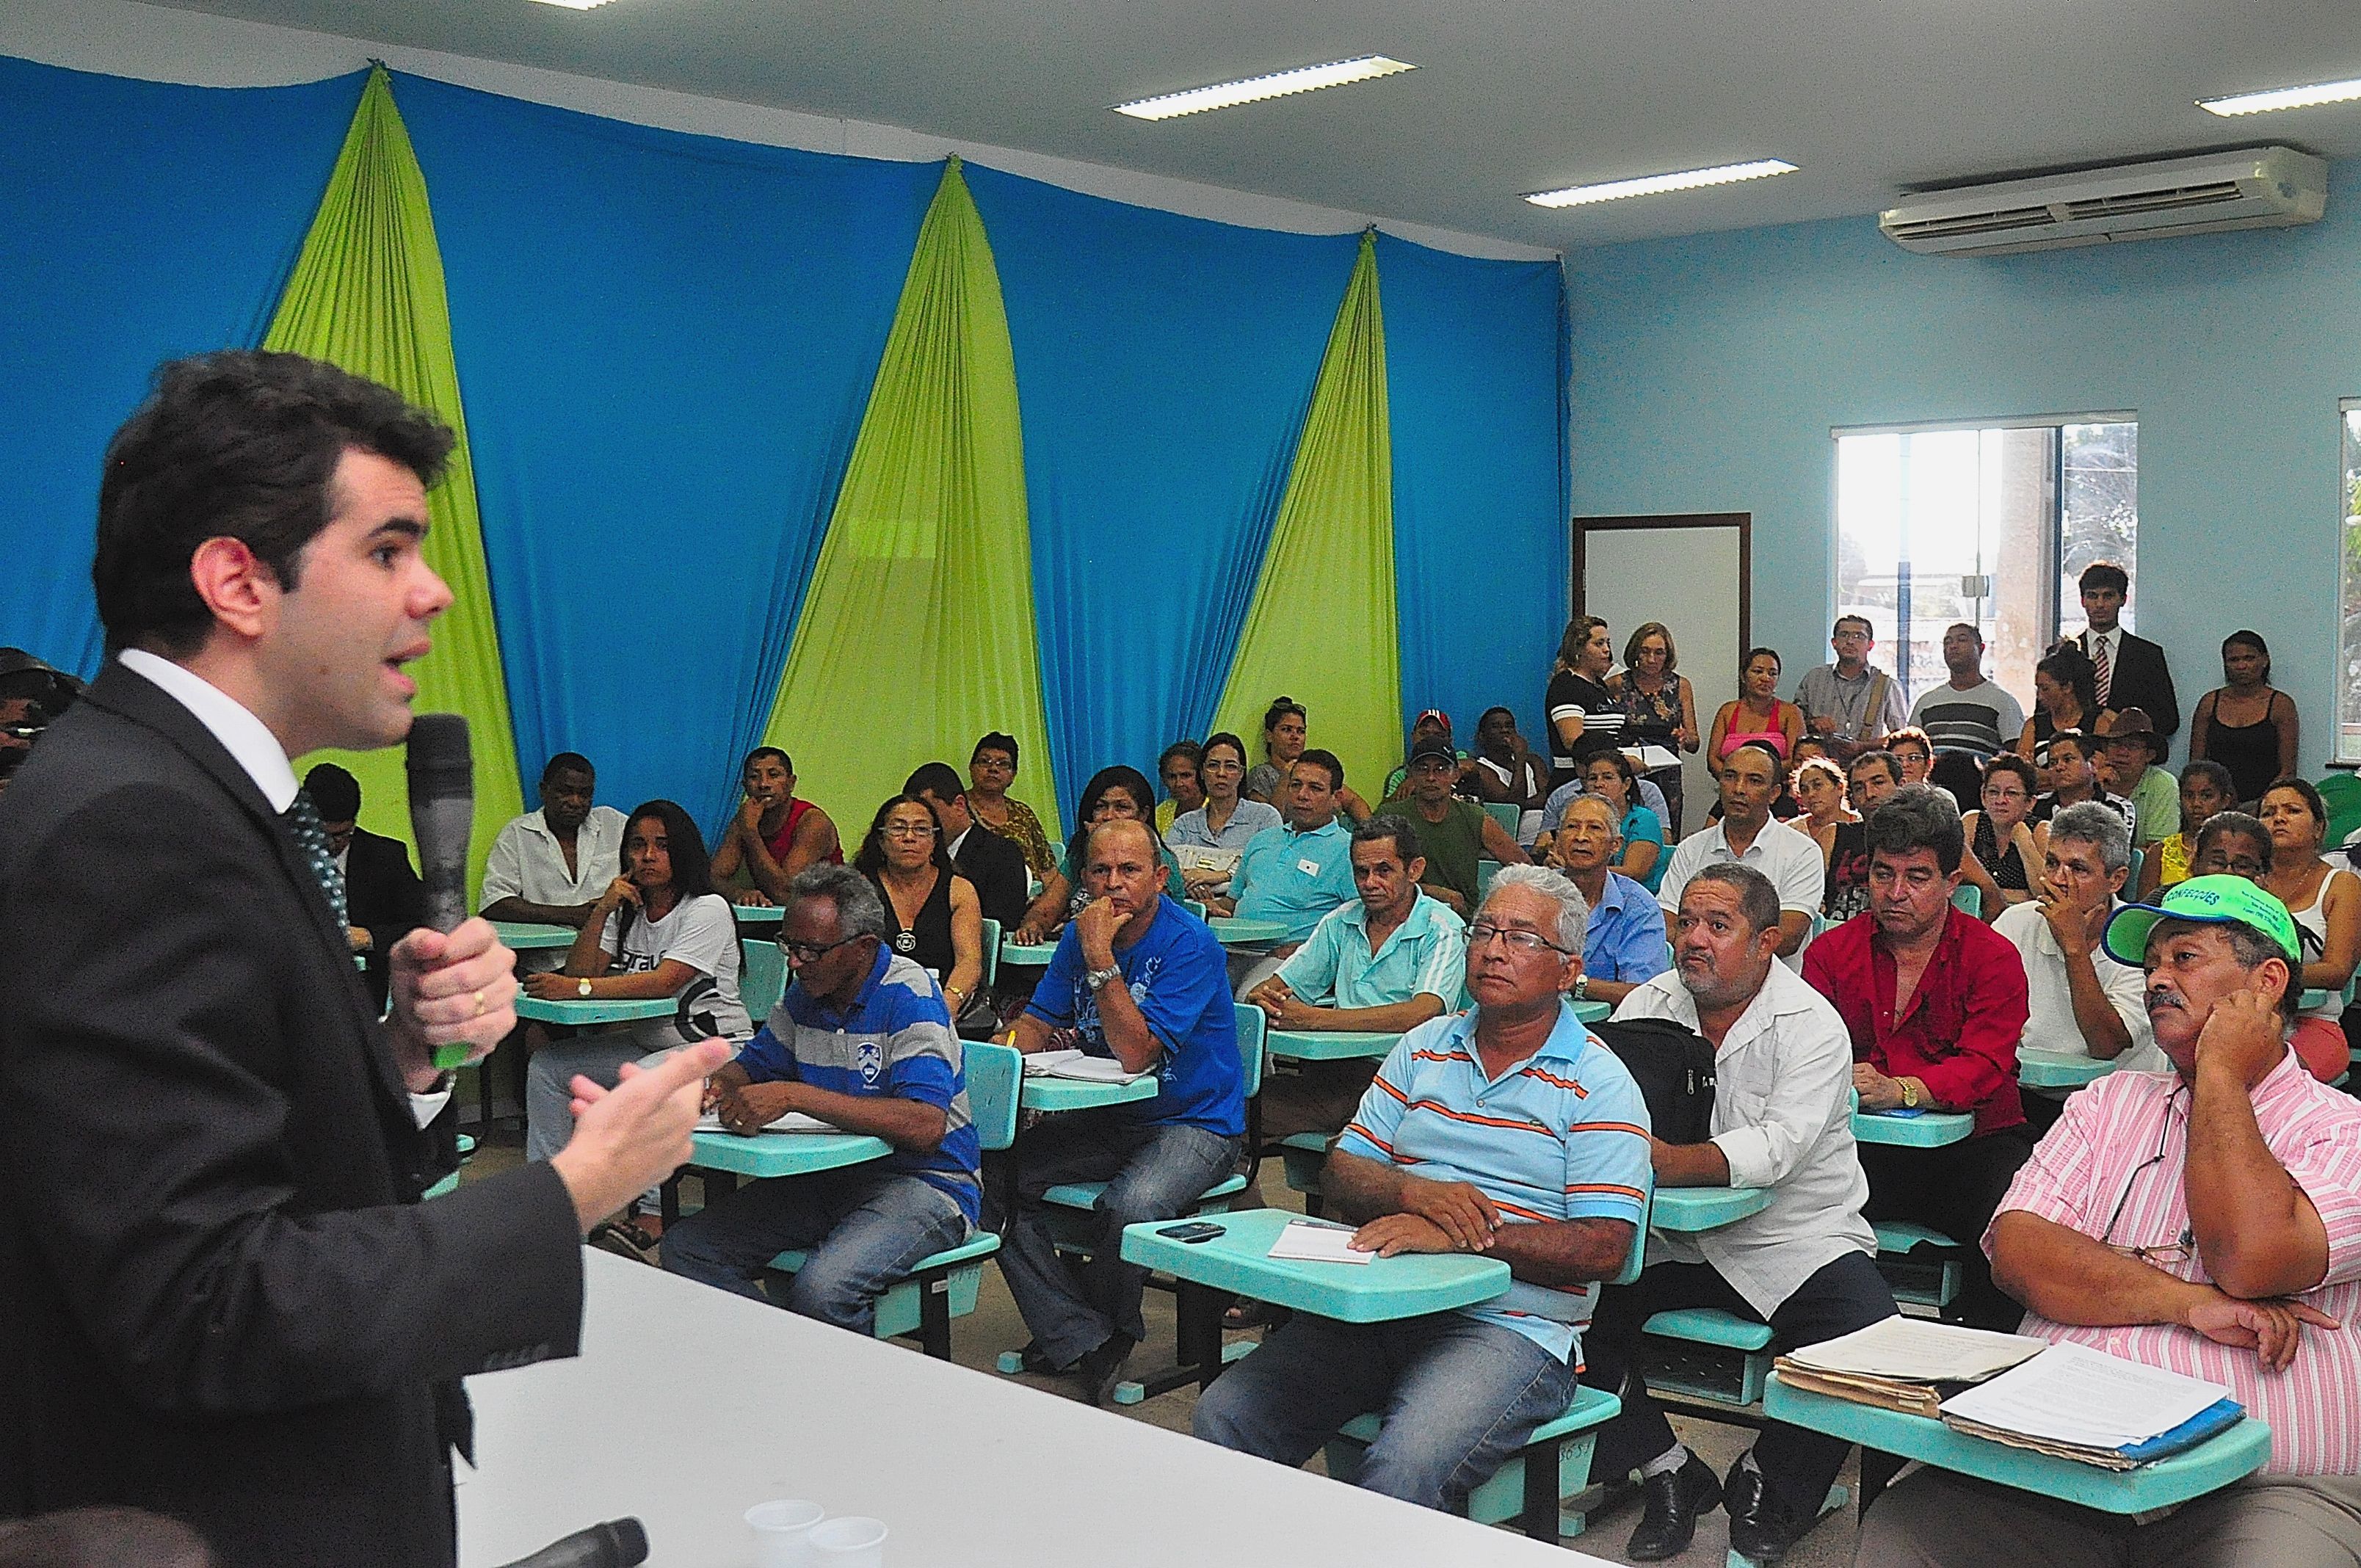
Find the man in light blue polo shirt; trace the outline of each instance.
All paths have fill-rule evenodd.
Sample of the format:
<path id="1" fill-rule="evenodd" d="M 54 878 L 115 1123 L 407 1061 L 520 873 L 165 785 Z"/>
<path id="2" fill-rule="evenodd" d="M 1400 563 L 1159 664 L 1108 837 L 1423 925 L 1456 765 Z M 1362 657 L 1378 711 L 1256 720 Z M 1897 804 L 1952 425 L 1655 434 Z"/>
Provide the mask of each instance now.
<path id="1" fill-rule="evenodd" d="M 1611 807 L 1598 796 L 1580 796 L 1569 802 L 1551 850 L 1553 860 L 1583 894 L 1588 911 L 1582 974 L 1576 983 L 1575 998 L 1617 1004 L 1633 990 L 1671 968 L 1664 921 L 1654 895 L 1641 883 L 1609 869 L 1624 840 Z"/>
<path id="2" fill-rule="evenodd" d="M 1281 791 L 1282 824 L 1261 830 L 1247 843 L 1233 879 L 1231 900 L 1214 905 L 1217 913 L 1277 923 L 1286 927 L 1285 946 L 1304 942 L 1325 915 L 1356 898 L 1347 830 L 1337 819 L 1337 791 L 1344 785 L 1344 766 L 1331 752 L 1314 748 L 1301 754 Z"/>
<path id="3" fill-rule="evenodd" d="M 1509 1263 L 1514 1277 L 1507 1293 L 1479 1306 L 1383 1323 L 1350 1324 L 1299 1314 L 1201 1396 L 1192 1428 L 1201 1438 L 1295 1466 L 1356 1415 L 1389 1411 L 1364 1460 L 1359 1485 L 1438 1509 L 1455 1506 L 1575 1398 L 1580 1334 L 1604 1280 L 1617 1274 L 1638 1240 L 1650 1170 L 1649 1120 L 1640 1091 L 1618 1058 L 1582 1026 L 1564 1000 L 1580 972 L 1586 911 L 1579 890 L 1552 870 L 1504 867 L 1469 932 L 1466 980 L 1475 1008 L 1412 1029 L 1386 1060 L 1323 1170 L 1323 1190 L 1358 1228 L 1352 1245 L 1387 1256 L 1404 1252 L 1488 1254 Z"/>

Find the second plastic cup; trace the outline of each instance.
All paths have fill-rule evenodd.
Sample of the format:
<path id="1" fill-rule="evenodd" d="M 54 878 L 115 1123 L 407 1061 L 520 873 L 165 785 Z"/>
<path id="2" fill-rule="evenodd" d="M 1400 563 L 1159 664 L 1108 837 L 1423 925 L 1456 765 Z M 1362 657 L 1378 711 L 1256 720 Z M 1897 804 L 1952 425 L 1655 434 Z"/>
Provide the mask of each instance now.
<path id="1" fill-rule="evenodd" d="M 883 1548 L 888 1530 L 884 1523 L 876 1519 L 860 1517 L 830 1518 L 811 1529 L 807 1539 L 815 1568 L 883 1568 Z"/>
<path id="2" fill-rule="evenodd" d="M 818 1503 L 801 1499 L 783 1499 L 759 1504 L 747 1510 L 743 1518 L 755 1538 L 754 1568 L 805 1568 L 822 1560 L 809 1550 L 812 1532 L 824 1518 L 824 1509 Z"/>

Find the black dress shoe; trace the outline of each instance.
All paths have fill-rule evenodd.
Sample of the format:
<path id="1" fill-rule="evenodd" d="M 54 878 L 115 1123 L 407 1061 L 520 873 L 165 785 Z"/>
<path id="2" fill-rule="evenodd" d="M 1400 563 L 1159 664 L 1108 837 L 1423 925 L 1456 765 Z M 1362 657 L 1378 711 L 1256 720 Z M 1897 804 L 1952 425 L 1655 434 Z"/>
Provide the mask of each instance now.
<path id="1" fill-rule="evenodd" d="M 1635 1563 L 1664 1561 L 1679 1555 L 1692 1541 L 1697 1518 L 1722 1501 L 1722 1489 L 1709 1466 L 1692 1453 L 1679 1469 L 1646 1477 L 1639 1486 L 1645 1506 L 1642 1519 L 1627 1543 L 1626 1554 Z"/>
<path id="2" fill-rule="evenodd" d="M 1724 1485 L 1723 1497 L 1730 1516 L 1730 1551 L 1763 1568 L 1779 1563 L 1812 1519 L 1795 1520 L 1770 1500 L 1763 1476 L 1742 1458 L 1734 1464 Z"/>
<path id="3" fill-rule="evenodd" d="M 1125 1334 L 1115 1333 L 1082 1357 L 1075 1367 L 1088 1402 L 1104 1408 L 1111 1403 L 1115 1387 L 1123 1378 L 1126 1363 L 1135 1343 Z"/>

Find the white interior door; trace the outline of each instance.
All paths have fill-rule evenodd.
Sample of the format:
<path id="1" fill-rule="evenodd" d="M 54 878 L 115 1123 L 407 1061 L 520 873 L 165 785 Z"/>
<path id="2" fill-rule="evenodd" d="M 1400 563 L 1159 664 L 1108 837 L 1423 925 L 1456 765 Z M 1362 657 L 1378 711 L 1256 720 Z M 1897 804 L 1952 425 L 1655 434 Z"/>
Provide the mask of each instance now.
<path id="1" fill-rule="evenodd" d="M 1747 514 L 1719 514 L 1708 519 L 1578 519 L 1581 578 L 1576 593 L 1583 612 L 1606 619 L 1619 656 L 1633 628 L 1648 620 L 1663 621 L 1671 630 L 1680 673 L 1692 683 L 1701 737 L 1719 705 L 1736 696 L 1746 624 Z M 1716 795 L 1702 749 L 1685 759 L 1685 831 L 1695 832 Z"/>

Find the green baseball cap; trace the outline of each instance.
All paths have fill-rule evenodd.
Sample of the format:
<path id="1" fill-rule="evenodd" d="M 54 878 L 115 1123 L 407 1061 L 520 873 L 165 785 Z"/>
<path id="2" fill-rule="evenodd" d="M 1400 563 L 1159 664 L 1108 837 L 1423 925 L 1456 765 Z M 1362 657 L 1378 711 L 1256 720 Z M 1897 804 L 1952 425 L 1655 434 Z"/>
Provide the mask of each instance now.
<path id="1" fill-rule="evenodd" d="M 2156 905 L 2128 905 L 2117 910 L 2104 928 L 2103 946 L 2110 956 L 2125 965 L 2142 966 L 2148 936 L 2158 922 L 2170 919 L 2210 924 L 2242 924 L 2275 943 L 2291 965 L 2301 962 L 2298 929 L 2284 903 L 2252 882 L 2237 875 L 2217 874 L 2190 878 L 2169 888 Z"/>

